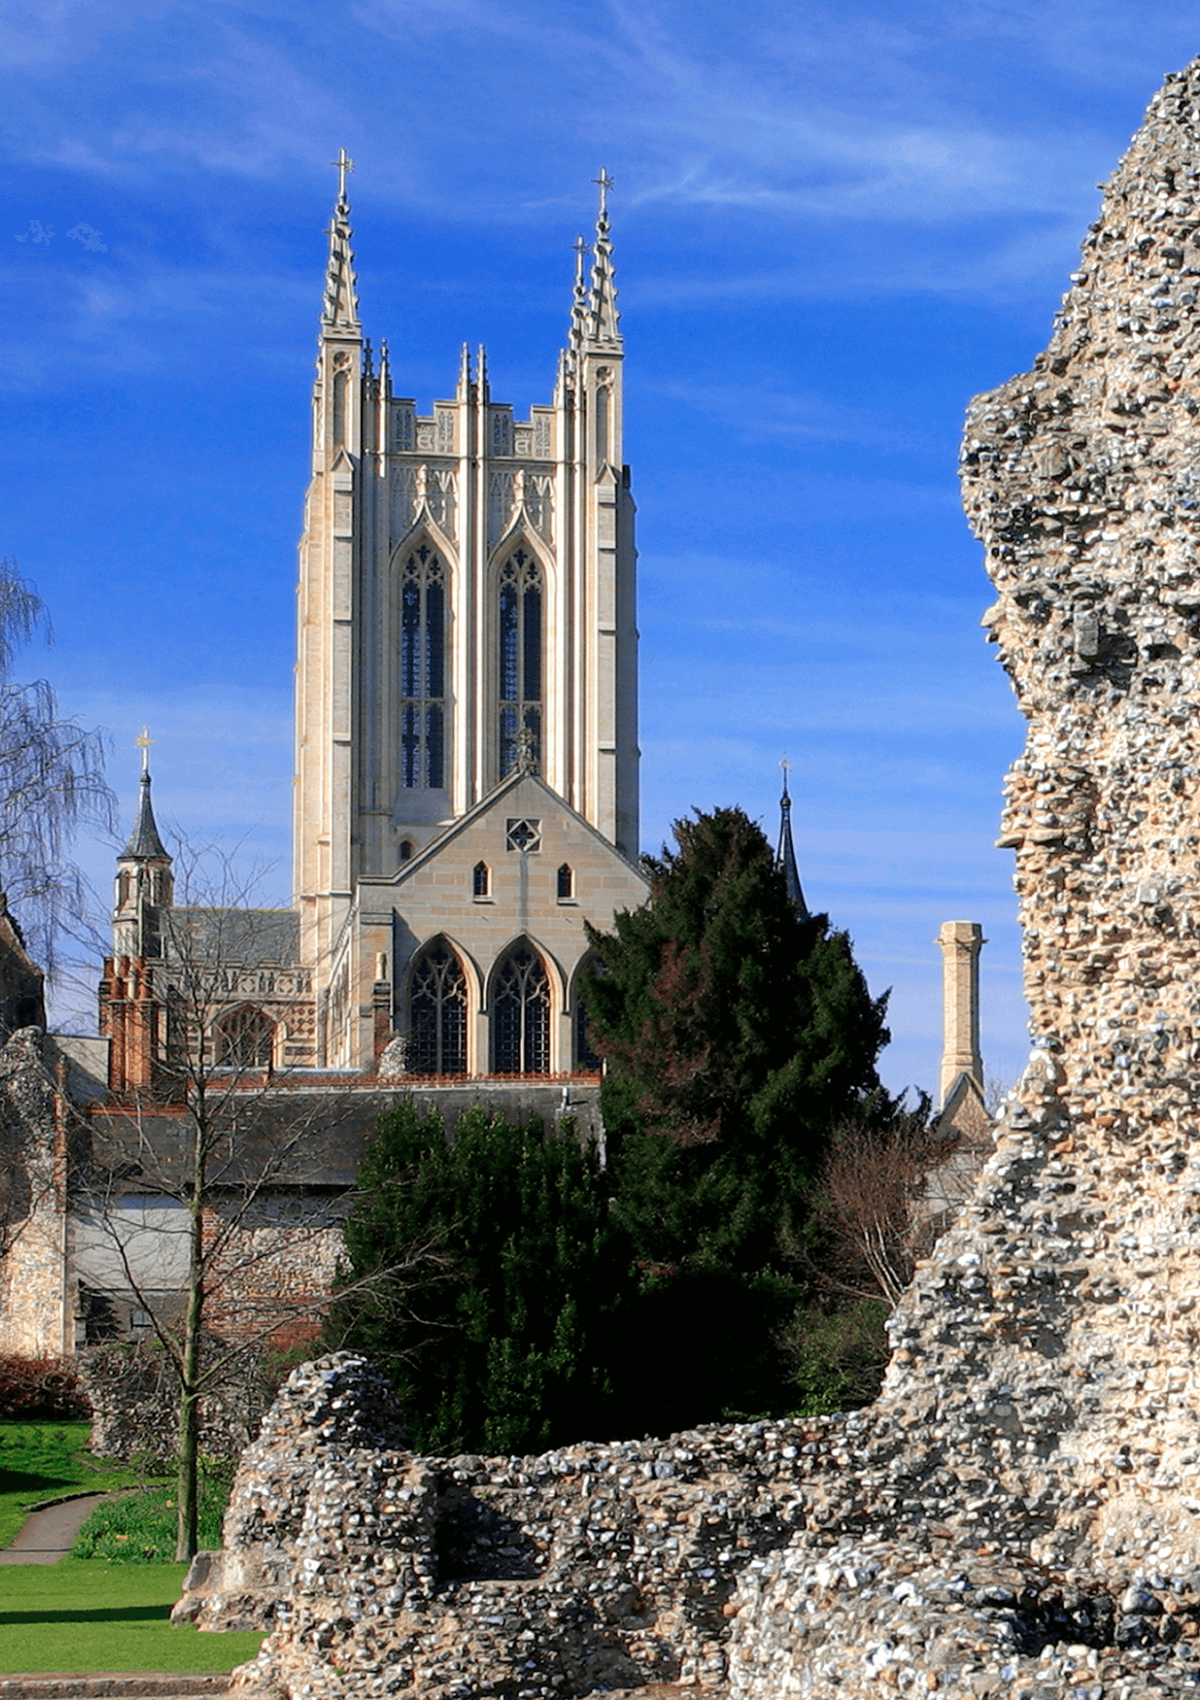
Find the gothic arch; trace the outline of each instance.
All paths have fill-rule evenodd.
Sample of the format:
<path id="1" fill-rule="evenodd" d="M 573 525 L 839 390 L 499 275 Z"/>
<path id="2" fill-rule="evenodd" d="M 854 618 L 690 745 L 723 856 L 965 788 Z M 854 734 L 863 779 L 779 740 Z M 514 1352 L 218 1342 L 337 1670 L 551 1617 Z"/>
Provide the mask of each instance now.
<path id="1" fill-rule="evenodd" d="M 602 1066 L 602 1060 L 588 1043 L 586 1007 L 581 996 L 581 978 L 584 973 L 596 967 L 600 960 L 597 952 L 589 947 L 576 964 L 570 979 L 570 998 L 568 1009 L 570 1022 L 571 1066 L 578 1069 L 599 1070 Z"/>
<path id="2" fill-rule="evenodd" d="M 408 1046 L 407 1066 L 409 1073 L 427 1075 L 464 1075 L 468 1072 L 470 1012 L 474 1002 L 463 955 L 441 934 L 420 947 L 409 963 L 405 986 L 405 1005 Z"/>
<path id="3" fill-rule="evenodd" d="M 392 720 L 399 791 L 448 790 L 451 785 L 453 730 L 454 553 L 427 518 L 392 553 L 390 561 L 390 616 L 387 625 L 394 683 Z"/>
<path id="4" fill-rule="evenodd" d="M 556 604 L 553 559 L 523 525 L 514 528 L 492 554 L 488 567 L 483 682 L 486 704 L 487 748 L 492 784 L 506 777 L 517 766 L 519 734 L 525 730 L 532 735 L 531 755 L 538 771 L 544 771 L 548 745 L 553 613 Z M 530 635 L 536 618 L 536 642 Z"/>
<path id="5" fill-rule="evenodd" d="M 553 1067 L 554 1007 L 556 1000 L 546 957 L 527 936 L 519 937 L 498 957 L 492 972 L 488 1001 L 490 1037 L 491 1073 L 502 1075 L 551 1074 Z"/>
<path id="6" fill-rule="evenodd" d="M 269 1069 L 273 1064 L 277 1024 L 260 1008 L 251 1004 L 243 1004 L 218 1016 L 212 1027 L 214 1063 L 219 1068 L 262 1070 Z"/>

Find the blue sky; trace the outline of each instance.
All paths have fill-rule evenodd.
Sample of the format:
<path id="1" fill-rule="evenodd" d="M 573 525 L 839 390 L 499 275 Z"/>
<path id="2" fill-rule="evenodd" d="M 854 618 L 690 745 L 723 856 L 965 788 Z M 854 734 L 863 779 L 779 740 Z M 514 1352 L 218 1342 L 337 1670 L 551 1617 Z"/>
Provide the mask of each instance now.
<path id="1" fill-rule="evenodd" d="M 347 147 L 365 332 L 390 341 L 395 387 L 427 403 L 452 391 L 461 341 L 487 343 L 494 396 L 521 409 L 548 399 L 567 320 L 574 236 L 591 225 L 596 168 L 608 166 L 627 363 L 626 451 L 633 468 L 641 558 L 643 844 L 653 849 L 688 808 L 738 802 L 775 834 L 781 754 L 792 758 L 798 855 L 809 900 L 850 931 L 874 990 L 893 987 L 888 1083 L 934 1085 L 941 1039 L 937 926 L 948 917 L 984 923 L 984 1051 L 989 1073 L 1012 1077 L 1026 1053 L 1010 853 L 994 850 L 1002 773 L 1022 743 L 1022 720 L 977 623 L 991 596 L 956 497 L 956 446 L 968 398 L 1025 368 L 1044 342 L 1098 194 L 1163 75 L 1200 51 L 1200 18 L 1178 5 L 1083 0 L 731 4 L 729 0 L 351 0 L 347 3 L 34 3 L 0 7 L 0 119 L 8 164 L 0 229 L 3 523 L 0 542 L 50 603 L 56 644 L 25 665 L 52 678 L 64 709 L 109 729 L 125 820 L 136 792 L 136 732 L 150 723 L 159 815 L 275 866 L 267 887 L 288 900 L 294 555 L 306 469 L 308 401 L 335 153 Z M 86 845 L 83 858 L 106 890 L 112 850 Z"/>

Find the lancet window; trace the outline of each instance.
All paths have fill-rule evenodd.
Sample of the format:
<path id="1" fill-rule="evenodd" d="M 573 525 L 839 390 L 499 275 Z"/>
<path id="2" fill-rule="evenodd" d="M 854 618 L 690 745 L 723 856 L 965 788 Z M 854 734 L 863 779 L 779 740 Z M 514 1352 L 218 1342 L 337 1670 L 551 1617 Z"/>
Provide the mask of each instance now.
<path id="1" fill-rule="evenodd" d="M 509 952 L 497 972 L 492 999 L 492 1043 L 494 1072 L 498 1074 L 540 1074 L 549 1072 L 549 985 L 543 962 L 528 944 L 519 944 Z"/>
<path id="2" fill-rule="evenodd" d="M 401 784 L 405 789 L 445 787 L 446 663 L 446 571 L 440 556 L 424 542 L 410 553 L 402 569 L 400 591 L 400 656 Z"/>
<path id="3" fill-rule="evenodd" d="M 457 1075 L 466 1073 L 466 986 L 463 971 L 457 955 L 443 942 L 427 950 L 418 958 L 410 976 L 408 1069 L 414 1074 Z"/>
<path id="4" fill-rule="evenodd" d="M 518 548 L 500 570 L 498 599 L 499 677 L 499 717 L 498 724 L 499 772 L 501 779 L 513 771 L 524 756 L 532 766 L 541 760 L 543 682 L 543 582 L 539 563 L 530 552 Z"/>

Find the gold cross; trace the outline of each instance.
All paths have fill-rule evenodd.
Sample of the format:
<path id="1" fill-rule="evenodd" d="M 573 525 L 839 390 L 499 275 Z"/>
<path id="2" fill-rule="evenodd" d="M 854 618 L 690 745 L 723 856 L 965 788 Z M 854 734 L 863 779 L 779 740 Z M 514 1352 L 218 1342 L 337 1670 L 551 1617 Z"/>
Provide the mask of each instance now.
<path id="1" fill-rule="evenodd" d="M 339 201 L 345 200 L 345 186 L 347 173 L 354 171 L 354 162 L 347 154 L 343 146 L 339 151 L 339 158 L 331 163 L 339 170 Z"/>
<path id="2" fill-rule="evenodd" d="M 600 187 L 600 198 L 599 217 L 601 221 L 607 217 L 606 200 L 608 191 L 615 187 L 615 182 L 608 174 L 606 168 L 602 166 L 598 178 L 592 181 Z"/>
<path id="3" fill-rule="evenodd" d="M 149 770 L 149 750 L 156 741 L 150 738 L 148 726 L 143 726 L 142 732 L 135 740 L 135 746 L 140 748 L 142 752 L 142 772 L 146 774 Z"/>

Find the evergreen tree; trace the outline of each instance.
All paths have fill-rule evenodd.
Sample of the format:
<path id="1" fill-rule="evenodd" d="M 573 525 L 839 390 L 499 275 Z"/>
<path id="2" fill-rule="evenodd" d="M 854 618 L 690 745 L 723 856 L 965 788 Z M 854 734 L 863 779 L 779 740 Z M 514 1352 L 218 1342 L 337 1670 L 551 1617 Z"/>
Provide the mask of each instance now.
<path id="1" fill-rule="evenodd" d="M 616 1347 L 615 1316 L 630 1265 L 628 1250 L 610 1220 L 607 1197 L 594 1153 L 583 1151 L 570 1133 L 545 1140 L 536 1121 L 520 1128 L 478 1106 L 458 1121 L 451 1145 L 436 1114 L 422 1122 L 409 1103 L 384 1116 L 359 1170 L 359 1201 L 345 1226 L 349 1280 L 389 1267 L 400 1248 L 428 1247 L 434 1256 L 394 1294 L 374 1288 L 335 1308 L 329 1331 L 333 1343 L 363 1349 L 390 1375 L 418 1451 L 535 1452 L 566 1441 L 607 1434 L 614 1421 L 607 1368 Z"/>
<path id="2" fill-rule="evenodd" d="M 652 1427 L 660 1429 L 729 1413 L 782 1408 L 789 1402 L 788 1373 L 775 1340 L 805 1295 L 806 1278 L 796 1270 L 795 1249 L 805 1238 L 814 1184 L 835 1126 L 879 1089 L 874 1062 L 886 1039 L 886 996 L 872 1000 L 845 934 L 831 930 L 826 916 L 801 917 L 792 906 L 763 832 L 738 809 L 723 809 L 675 824 L 677 848 L 648 863 L 652 895 L 643 909 L 618 916 L 612 934 L 591 933 L 599 961 L 583 988 L 595 1047 L 609 1061 L 601 1102 L 610 1141 L 616 1216 L 635 1249 L 642 1291 L 628 1324 L 631 1347 L 646 1368 L 637 1393 Z"/>

